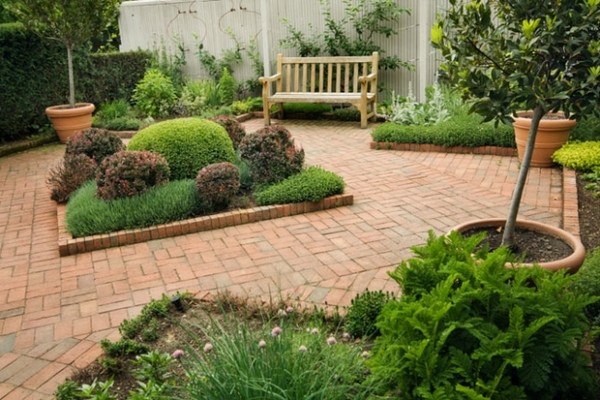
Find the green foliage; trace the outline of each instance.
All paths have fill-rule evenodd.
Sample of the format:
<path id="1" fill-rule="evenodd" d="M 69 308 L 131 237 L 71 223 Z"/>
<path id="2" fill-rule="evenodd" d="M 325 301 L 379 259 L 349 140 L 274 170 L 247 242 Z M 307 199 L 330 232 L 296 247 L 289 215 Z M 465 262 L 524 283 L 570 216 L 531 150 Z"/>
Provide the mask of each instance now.
<path id="1" fill-rule="evenodd" d="M 231 107 L 234 114 L 236 115 L 245 114 L 254 111 L 258 111 L 262 110 L 263 104 L 261 97 L 250 97 L 243 100 L 238 100 L 233 102 Z"/>
<path id="2" fill-rule="evenodd" d="M 592 171 L 581 175 L 582 179 L 587 182 L 584 189 L 592 191 L 592 194 L 597 197 L 600 197 L 600 166 L 592 168 Z"/>
<path id="3" fill-rule="evenodd" d="M 552 160 L 566 167 L 580 171 L 590 171 L 595 167 L 600 167 L 600 141 L 590 141 L 586 142 L 572 142 L 564 145 L 552 155 Z"/>
<path id="4" fill-rule="evenodd" d="M 180 93 L 185 82 L 183 68 L 186 64 L 184 44 L 180 41 L 177 42 L 177 52 L 169 55 L 164 44 L 159 48 L 155 48 L 153 52 L 150 64 L 150 68 L 159 70 L 162 74 L 170 79 L 173 84 L 176 94 Z"/>
<path id="5" fill-rule="evenodd" d="M 254 183 L 252 177 L 251 171 L 248 162 L 244 160 L 237 156 L 234 163 L 238 168 L 240 176 L 240 190 L 247 191 L 251 190 Z"/>
<path id="6" fill-rule="evenodd" d="M 427 93 L 427 98 L 425 103 L 418 103 L 411 90 L 406 98 L 397 97 L 393 97 L 391 106 L 387 113 L 387 119 L 393 122 L 405 125 L 419 125 L 423 126 L 434 125 L 447 120 L 451 115 L 446 105 L 445 93 L 452 93 L 448 91 L 443 92 L 439 84 L 435 83 Z"/>
<path id="7" fill-rule="evenodd" d="M 376 51 L 381 54 L 380 65 L 382 69 L 397 69 L 401 67 L 409 67 L 408 63 L 401 61 L 397 55 L 382 56 L 386 52 L 378 42 L 383 38 L 389 38 L 398 34 L 396 27 L 402 16 L 411 12 L 407 9 L 402 7 L 395 1 L 389 0 L 372 0 L 344 1 L 345 9 L 343 17 L 336 19 L 331 13 L 331 0 L 322 0 L 321 3 L 324 32 L 314 33 L 309 37 L 286 21 L 284 23 L 288 30 L 288 36 L 279 43 L 284 47 L 296 49 L 301 56 L 315 56 L 325 54 L 333 56 L 351 55 L 349 56 L 369 55 Z"/>
<path id="8" fill-rule="evenodd" d="M 379 330 L 375 324 L 379 315 L 387 302 L 391 300 L 390 294 L 380 291 L 370 291 L 367 289 L 366 291 L 358 294 L 352 301 L 345 318 L 345 327 L 348 333 L 354 337 L 374 337 L 380 334 Z"/>
<path id="9" fill-rule="evenodd" d="M 110 378 L 103 382 L 99 382 L 95 380 L 90 384 L 83 384 L 79 389 L 80 393 L 78 394 L 78 398 L 90 400 L 116 400 L 116 397 L 109 392 L 115 382 Z"/>
<path id="10" fill-rule="evenodd" d="M 186 390 L 190 398 L 225 399 L 232 400 L 260 399 L 267 400 L 296 399 L 359 400 L 367 398 L 367 390 L 359 386 L 365 372 L 364 363 L 356 347 L 337 344 L 328 345 L 325 333 L 312 334 L 300 329 L 296 330 L 294 326 L 282 323 L 280 333 L 274 336 L 270 331 L 275 327 L 268 323 L 253 330 L 246 324 L 233 320 L 233 329 L 227 329 L 213 320 L 210 326 L 189 326 L 190 336 L 198 342 L 194 347 L 202 348 L 205 342 L 199 338 L 198 332 L 203 332 L 214 349 L 207 353 L 201 353 L 190 349 L 182 361 L 190 380 Z"/>
<path id="11" fill-rule="evenodd" d="M 222 126 L 227 132 L 232 142 L 235 149 L 237 149 L 242 139 L 245 137 L 246 133 L 244 128 L 235 118 L 225 115 L 219 115 L 211 119 L 215 122 Z"/>
<path id="12" fill-rule="evenodd" d="M 329 196 L 343 193 L 344 187 L 344 182 L 342 178 L 334 173 L 315 166 L 310 167 L 284 180 L 267 187 L 255 193 L 255 199 L 259 205 L 294 203 L 306 201 L 311 201 L 315 202 Z"/>
<path id="13" fill-rule="evenodd" d="M 130 113 L 130 107 L 128 102 L 124 99 L 119 99 L 104 103 L 101 105 L 95 115 L 95 117 L 101 120 L 111 120 L 128 116 Z"/>
<path id="14" fill-rule="evenodd" d="M 104 200 L 110 200 L 129 197 L 138 196 L 146 192 L 153 187 L 168 183 L 170 171 L 166 160 L 158 154 L 147 151 L 121 151 L 108 157 L 100 164 L 96 178 L 97 190 L 97 196 Z"/>
<path id="15" fill-rule="evenodd" d="M 51 194 L 50 198 L 58 203 L 66 203 L 72 194 L 87 181 L 94 179 L 96 172 L 97 164 L 94 160 L 83 154 L 76 154 L 74 155 L 67 155 L 56 164 L 50 168 L 46 182 L 50 190 Z"/>
<path id="16" fill-rule="evenodd" d="M 118 99 L 104 103 L 100 106 L 94 117 L 93 126 L 115 131 L 132 130 L 137 130 L 142 126 L 142 122 L 138 119 L 134 117 L 134 114 L 127 100 L 123 99 Z"/>
<path id="17" fill-rule="evenodd" d="M 332 106 L 327 104 L 319 103 L 284 103 L 284 113 L 301 114 L 305 114 L 311 118 L 317 118 L 325 113 L 332 112 Z"/>
<path id="18" fill-rule="evenodd" d="M 400 284 L 402 297 L 386 305 L 377 322 L 382 335 L 376 340 L 373 358 L 368 363 L 373 374 L 371 379 L 382 384 L 382 392 L 390 394 L 402 391 L 402 399 L 548 399 L 569 398 L 598 399 L 598 387 L 594 372 L 588 367 L 590 360 L 583 350 L 588 340 L 587 333 L 589 326 L 584 310 L 589 301 L 587 297 L 567 290 L 572 278 L 562 272 L 551 272 L 538 268 L 505 268 L 511 257 L 505 247 L 492 252 L 475 249 L 483 234 L 465 238 L 454 232 L 447 236 L 435 237 L 432 232 L 426 245 L 414 248 L 415 257 L 403 262 L 389 275 Z"/>
<path id="19" fill-rule="evenodd" d="M 577 293 L 590 299 L 591 303 L 587 305 L 585 311 L 590 321 L 595 325 L 600 327 L 600 249 L 596 249 L 588 254 L 582 266 L 574 276 L 570 288 Z"/>
<path id="20" fill-rule="evenodd" d="M 143 335 L 144 330 L 152 325 L 157 325 L 153 323 L 158 321 L 158 320 L 166 317 L 170 307 L 170 300 L 165 294 L 159 299 L 154 299 L 152 300 L 142 308 L 140 315 L 130 320 L 125 320 L 120 324 L 119 329 L 120 332 L 123 337 L 129 339 L 136 339 L 139 335 Z M 154 341 L 152 340 L 143 340 L 146 341 Z"/>
<path id="21" fill-rule="evenodd" d="M 141 228 L 185 219 L 198 214 L 200 201 L 195 186 L 194 180 L 183 180 L 171 182 L 151 189 L 139 196 L 114 200 L 107 202 L 96 197 L 96 185 L 94 181 L 85 185 L 72 196 L 67 206 L 66 222 L 68 231 L 75 237 L 119 231 L 125 229 Z"/>
<path id="22" fill-rule="evenodd" d="M 594 140 L 599 141 L 600 139 L 600 118 L 596 117 L 592 115 L 586 115 L 577 119 L 577 124 L 572 130 L 570 134 L 570 140 L 575 141 L 590 141 Z"/>
<path id="23" fill-rule="evenodd" d="M 136 86 L 133 97 L 136 107 L 143 115 L 155 118 L 165 117 L 169 115 L 175 105 L 177 99 L 175 89 L 170 78 L 157 69 L 148 69 L 142 79 Z"/>
<path id="24" fill-rule="evenodd" d="M 148 381 L 152 381 L 159 384 L 166 382 L 172 378 L 170 368 L 174 361 L 174 359 L 168 354 L 159 352 L 155 350 L 148 353 L 136 356 L 134 363 L 135 367 L 133 373 L 137 380 L 148 382 Z"/>
<path id="25" fill-rule="evenodd" d="M 207 210 L 214 211 L 220 210 L 226 208 L 240 189 L 240 175 L 238 167 L 231 163 L 227 162 L 223 162 L 208 165 L 200 170 L 196 178 L 196 185 L 199 195 Z"/>
<path id="26" fill-rule="evenodd" d="M 113 357 L 133 356 L 149 352 L 150 350 L 148 346 L 146 345 L 130 339 L 123 338 L 118 341 L 113 342 L 108 339 L 104 339 L 100 342 L 102 350 L 103 350 L 106 356 Z"/>
<path id="27" fill-rule="evenodd" d="M 79 390 L 79 386 L 75 382 L 71 380 L 67 380 L 60 384 L 54 393 L 56 400 L 74 400 L 78 399 Z"/>
<path id="28" fill-rule="evenodd" d="M 220 103 L 219 94 L 217 86 L 213 81 L 207 80 L 198 80 L 196 81 L 189 81 L 185 83 L 177 105 L 177 113 L 184 116 L 199 116 L 205 109 L 212 107 L 217 107 Z"/>
<path id="29" fill-rule="evenodd" d="M 236 158 L 232 142 L 224 128 L 215 122 L 193 118 L 182 118 L 173 120 L 164 121 L 150 126 L 138 132 L 128 144 L 128 149 L 152 151 L 162 155 L 168 162 L 171 172 L 171 180 L 195 178 L 199 170 L 207 165 L 226 161 L 231 162 Z"/>
<path id="30" fill-rule="evenodd" d="M 354 107 L 345 107 L 343 108 L 337 108 L 333 110 L 333 119 L 341 121 L 360 121 L 360 114 L 359 110 Z"/>
<path id="31" fill-rule="evenodd" d="M 118 136 L 103 129 L 93 128 L 89 128 L 71 137 L 67 143 L 65 151 L 66 155 L 84 154 L 99 164 L 107 157 L 120 151 L 124 148 L 123 142 Z"/>
<path id="32" fill-rule="evenodd" d="M 510 120 L 510 112 L 541 107 L 542 111 L 559 110 L 580 115 L 589 112 L 599 114 L 597 104 L 600 86 L 600 39 L 597 27 L 600 22 L 600 8 L 596 0 L 552 3 L 552 7 L 542 6 L 532 0 L 503 0 L 491 2 L 478 0 L 466 3 L 452 1 L 448 12 L 441 16 L 432 30 L 432 44 L 441 51 L 445 61 L 440 68 L 447 79 L 456 85 L 462 93 L 473 100 L 473 110 L 484 115 L 486 119 Z"/>
<path id="33" fill-rule="evenodd" d="M 222 75 L 225 70 L 232 71 L 234 66 L 240 64 L 242 61 L 242 54 L 239 44 L 233 49 L 227 49 L 223 51 L 222 59 L 218 59 L 204 48 L 204 46 L 201 42 L 199 45 L 197 54 L 201 65 L 211 78 L 216 82 L 220 80 Z"/>
<path id="34" fill-rule="evenodd" d="M 439 145 L 447 147 L 454 146 L 465 146 L 469 147 L 486 146 L 515 147 L 514 130 L 508 125 L 501 124 L 496 127 L 492 123 L 483 122 L 483 118 L 476 114 L 453 116 L 445 121 L 433 126 L 403 125 L 387 122 L 376 127 L 372 132 L 373 141 L 380 142 L 405 143 L 425 143 Z"/>
<path id="35" fill-rule="evenodd" d="M 219 79 L 218 88 L 218 93 L 221 106 L 222 105 L 231 105 L 233 102 L 235 97 L 236 83 L 228 68 L 224 68 L 221 75 Z"/>
<path id="36" fill-rule="evenodd" d="M 240 157 L 249 163 L 253 181 L 258 184 L 266 184 L 278 182 L 301 171 L 304 160 L 304 149 L 297 150 L 294 144 L 294 141 L 289 131 L 284 127 L 280 125 L 272 125 L 264 128 L 254 133 L 245 136 L 241 142 L 239 147 Z"/>

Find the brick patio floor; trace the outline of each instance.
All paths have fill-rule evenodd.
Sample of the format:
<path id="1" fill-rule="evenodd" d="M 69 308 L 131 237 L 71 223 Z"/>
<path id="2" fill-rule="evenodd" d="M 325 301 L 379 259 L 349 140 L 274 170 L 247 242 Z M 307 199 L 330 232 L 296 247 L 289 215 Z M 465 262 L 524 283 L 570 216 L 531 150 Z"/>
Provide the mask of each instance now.
<path id="1" fill-rule="evenodd" d="M 512 157 L 383 151 L 369 150 L 370 131 L 358 129 L 356 123 L 284 121 L 297 141 L 306 151 L 306 164 L 316 164 L 342 175 L 355 199 L 353 206 L 87 253 L 62 258 L 58 257 L 56 208 L 45 185 L 46 169 L 62 156 L 63 145 L 51 145 L 0 159 L 0 399 L 48 399 L 59 384 L 74 371 L 87 365 L 100 355 L 99 341 L 106 337 L 118 339 L 117 327 L 123 319 L 137 316 L 143 305 L 165 293 L 189 291 L 200 296 L 220 289 L 251 297 L 280 295 L 319 305 L 348 305 L 355 295 L 367 288 L 397 291 L 397 286 L 386 275 L 401 260 L 410 256 L 410 247 L 424 241 L 430 228 L 441 234 L 457 223 L 478 217 L 504 217 L 518 170 L 518 161 Z M 561 226 L 562 179 L 560 170 L 532 168 L 520 216 Z M 260 127 L 262 120 L 252 120 L 245 124 L 249 133 Z"/>

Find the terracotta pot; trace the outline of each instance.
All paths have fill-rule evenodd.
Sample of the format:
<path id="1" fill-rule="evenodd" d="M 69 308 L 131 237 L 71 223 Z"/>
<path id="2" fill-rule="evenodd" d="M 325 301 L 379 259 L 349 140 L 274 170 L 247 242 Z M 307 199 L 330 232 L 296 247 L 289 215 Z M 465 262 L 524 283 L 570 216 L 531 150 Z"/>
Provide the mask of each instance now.
<path id="1" fill-rule="evenodd" d="M 550 262 L 536 263 L 543 268 L 552 271 L 556 271 L 562 269 L 566 269 L 572 272 L 576 272 L 583 263 L 585 256 L 585 250 L 583 245 L 579 239 L 567 231 L 545 224 L 538 222 L 526 220 L 517 220 L 516 227 L 523 229 L 550 235 L 563 241 L 573 250 L 572 254 L 565 258 Z M 472 229 L 485 228 L 504 226 L 507 221 L 504 219 L 481 219 L 467 222 L 459 225 L 451 230 L 461 233 Z M 530 263 L 521 263 L 516 266 L 531 267 L 535 264 Z"/>
<path id="2" fill-rule="evenodd" d="M 551 167 L 553 163 L 551 156 L 557 150 L 568 140 L 570 131 L 576 124 L 575 120 L 566 119 L 561 111 L 557 113 L 548 113 L 540 122 L 531 163 L 531 167 Z M 526 112 L 518 112 L 513 124 L 516 140 L 519 161 L 523 159 L 531 122 L 532 112 L 528 111 Z"/>
<path id="3" fill-rule="evenodd" d="M 54 128 L 57 133 L 59 138 L 62 143 L 66 143 L 70 137 L 83 130 L 91 127 L 92 123 L 92 114 L 95 109 L 94 104 L 88 103 L 77 103 L 74 108 L 67 105 L 52 106 L 45 109 L 46 113 L 50 119 Z"/>

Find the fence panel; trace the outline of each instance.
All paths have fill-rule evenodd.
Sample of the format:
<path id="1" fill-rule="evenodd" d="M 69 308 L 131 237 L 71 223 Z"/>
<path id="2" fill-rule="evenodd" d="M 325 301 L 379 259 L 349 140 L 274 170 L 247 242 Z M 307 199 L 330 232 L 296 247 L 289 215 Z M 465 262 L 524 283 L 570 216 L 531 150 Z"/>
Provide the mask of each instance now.
<path id="1" fill-rule="evenodd" d="M 279 42 L 289 34 L 285 21 L 310 37 L 324 31 L 321 0 L 139 0 L 122 2 L 119 23 L 122 43 L 121 51 L 144 49 L 165 49 L 170 55 L 177 54 L 179 46 L 183 48 L 186 61 L 185 73 L 193 79 L 206 76 L 197 55 L 200 44 L 211 54 L 220 59 L 228 49 L 234 49 L 239 45 L 244 55 L 244 62 L 234 67 L 234 74 L 239 80 L 252 79 L 257 75 L 245 54 L 253 42 L 258 52 L 259 60 L 263 60 L 263 43 L 268 45 L 267 57 L 273 67 L 276 53 L 281 52 L 287 55 L 295 55 L 295 50 L 283 48 Z M 423 97 L 425 86 L 434 81 L 438 65 L 435 54 L 429 43 L 429 33 L 437 10 L 447 4 L 447 0 L 397 0 L 400 5 L 411 10 L 411 15 L 403 15 L 397 27 L 399 34 L 391 39 L 378 38 L 386 53 L 396 55 L 416 66 L 413 70 L 380 71 L 381 81 L 387 89 L 394 90 L 397 94 L 406 95 L 410 86 L 419 99 Z M 331 0 L 333 18 L 340 19 L 344 14 L 344 3 L 340 0 Z M 267 19 L 262 18 L 261 3 L 267 6 Z M 267 37 L 266 43 L 262 38 L 265 22 Z"/>

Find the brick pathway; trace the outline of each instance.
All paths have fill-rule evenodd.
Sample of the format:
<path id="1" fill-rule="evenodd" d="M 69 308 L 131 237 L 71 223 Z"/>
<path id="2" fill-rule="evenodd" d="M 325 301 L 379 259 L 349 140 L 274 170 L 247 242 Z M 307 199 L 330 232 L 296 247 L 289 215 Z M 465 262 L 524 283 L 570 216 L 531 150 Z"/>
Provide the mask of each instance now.
<path id="1" fill-rule="evenodd" d="M 467 219 L 504 216 L 518 169 L 517 159 L 507 157 L 379 151 L 369 149 L 369 130 L 359 130 L 354 123 L 285 121 L 298 143 L 306 150 L 308 164 L 317 164 L 342 175 L 355 199 L 354 206 L 297 216 L 60 258 L 57 249 L 56 206 L 49 198 L 45 182 L 47 168 L 62 156 L 63 145 L 52 145 L 0 159 L 0 399 L 48 399 L 59 384 L 77 368 L 85 367 L 101 353 L 98 343 L 102 338 L 118 339 L 117 327 L 123 319 L 134 317 L 150 299 L 185 290 L 198 294 L 227 289 L 236 294 L 251 296 L 288 296 L 316 304 L 347 305 L 356 294 L 366 288 L 396 291 L 397 287 L 385 274 L 410 253 L 409 247 L 423 242 L 430 228 L 438 234 Z M 560 226 L 562 195 L 560 170 L 532 169 L 520 216 Z M 246 122 L 248 132 L 260 127 L 261 119 Z"/>

